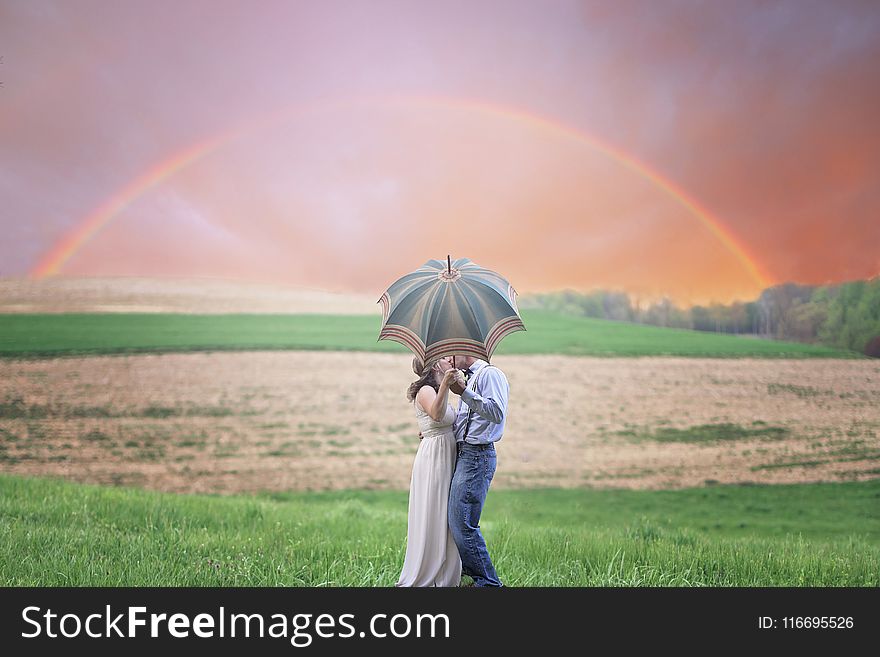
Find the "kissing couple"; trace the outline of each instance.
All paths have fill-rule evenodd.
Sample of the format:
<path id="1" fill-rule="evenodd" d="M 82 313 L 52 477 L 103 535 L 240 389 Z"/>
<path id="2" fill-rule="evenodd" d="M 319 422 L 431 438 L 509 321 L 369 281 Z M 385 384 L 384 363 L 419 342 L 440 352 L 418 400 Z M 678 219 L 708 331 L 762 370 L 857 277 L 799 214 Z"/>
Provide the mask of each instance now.
<path id="1" fill-rule="evenodd" d="M 472 356 L 455 355 L 424 364 L 417 356 L 413 361 L 413 371 L 419 377 L 407 389 L 407 399 L 413 404 L 420 430 L 420 443 L 413 465 L 409 498 L 406 552 L 403 568 L 396 587 L 460 586 L 462 574 L 472 578 L 474 587 L 503 587 L 496 573 L 479 526 L 480 517 L 497 464 L 495 443 L 502 438 L 507 412 L 509 385 L 505 375 L 500 369 Z M 457 411 L 449 401 L 449 392 L 461 396 Z M 454 364 L 464 365 L 464 370 L 457 369 Z"/>

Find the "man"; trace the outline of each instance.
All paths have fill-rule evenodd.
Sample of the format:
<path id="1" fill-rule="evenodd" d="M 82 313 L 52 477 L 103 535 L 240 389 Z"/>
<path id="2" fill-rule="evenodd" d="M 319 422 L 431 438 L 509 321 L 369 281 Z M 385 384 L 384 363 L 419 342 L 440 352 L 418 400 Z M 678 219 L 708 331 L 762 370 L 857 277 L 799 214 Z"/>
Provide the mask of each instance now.
<path id="1" fill-rule="evenodd" d="M 506 419 L 509 394 L 508 380 L 500 369 L 474 357 L 456 355 L 456 364 L 464 368 L 466 386 L 461 386 L 462 380 L 449 388 L 462 398 L 453 426 L 457 444 L 457 460 L 451 485 L 448 507 L 448 521 L 462 561 L 462 572 L 472 578 L 475 586 L 503 586 L 496 573 L 479 526 L 480 516 L 497 464 L 494 443 L 502 438 Z"/>

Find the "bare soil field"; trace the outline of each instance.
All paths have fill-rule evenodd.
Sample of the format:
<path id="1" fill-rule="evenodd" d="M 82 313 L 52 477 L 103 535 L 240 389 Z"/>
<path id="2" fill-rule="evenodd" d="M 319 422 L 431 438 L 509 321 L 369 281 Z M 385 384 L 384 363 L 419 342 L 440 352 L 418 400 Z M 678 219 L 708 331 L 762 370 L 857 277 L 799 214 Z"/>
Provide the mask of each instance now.
<path id="1" fill-rule="evenodd" d="M 229 352 L 0 361 L 0 472 L 59 476 L 77 481 L 136 486 L 176 492 L 235 492 L 369 488 L 407 489 L 418 440 L 416 418 L 403 393 L 412 378 L 408 357 L 394 354 L 322 352 Z M 506 432 L 498 447 L 498 468 L 493 488 L 548 487 L 671 488 L 728 483 L 768 483 L 861 480 L 880 476 L 880 365 L 877 361 L 650 358 L 588 358 L 553 356 L 497 356 L 493 361 L 509 375 L 511 397 Z"/>

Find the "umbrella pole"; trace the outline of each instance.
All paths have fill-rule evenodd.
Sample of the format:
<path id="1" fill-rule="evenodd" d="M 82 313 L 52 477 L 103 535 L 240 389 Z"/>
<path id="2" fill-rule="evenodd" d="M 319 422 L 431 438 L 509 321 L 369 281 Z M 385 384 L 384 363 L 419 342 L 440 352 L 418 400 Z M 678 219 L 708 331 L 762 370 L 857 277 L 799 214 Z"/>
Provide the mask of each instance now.
<path id="1" fill-rule="evenodd" d="M 451 255 L 448 254 L 447 257 L 448 269 L 448 273 L 451 277 Z M 453 355 L 453 368 L 456 368 L 455 355 Z"/>

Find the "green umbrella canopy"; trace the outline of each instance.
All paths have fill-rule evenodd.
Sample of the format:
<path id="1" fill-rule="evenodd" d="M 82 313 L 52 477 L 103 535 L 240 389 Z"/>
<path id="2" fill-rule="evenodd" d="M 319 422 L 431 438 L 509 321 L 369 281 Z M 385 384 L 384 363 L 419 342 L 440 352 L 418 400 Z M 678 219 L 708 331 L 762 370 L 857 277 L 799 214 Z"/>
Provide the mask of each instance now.
<path id="1" fill-rule="evenodd" d="M 382 303 L 383 317 L 379 338 L 396 341 L 406 346 L 427 365 L 444 356 L 467 355 L 489 361 L 500 340 L 510 333 L 525 329 L 516 305 L 516 291 L 505 278 L 494 271 L 481 267 L 465 257 L 453 261 L 448 257 L 446 262 L 431 259 L 418 269 L 394 282 L 376 303 Z"/>

